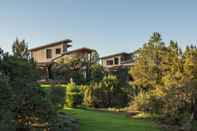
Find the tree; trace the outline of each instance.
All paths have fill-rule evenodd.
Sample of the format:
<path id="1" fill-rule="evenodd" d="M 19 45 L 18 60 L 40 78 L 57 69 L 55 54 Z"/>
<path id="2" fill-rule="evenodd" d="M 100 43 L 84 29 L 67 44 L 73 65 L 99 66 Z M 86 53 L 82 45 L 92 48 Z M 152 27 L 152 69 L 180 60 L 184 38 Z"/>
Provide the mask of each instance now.
<path id="1" fill-rule="evenodd" d="M 12 102 L 14 101 L 13 97 L 13 93 L 9 84 L 8 83 L 8 79 L 2 74 L 0 74 L 0 130 L 9 131 L 14 131 L 16 127 L 14 126 L 16 126 L 16 122 L 14 121 L 15 115 L 15 114 L 16 113 L 12 112 L 15 107 L 15 104 Z"/>
<path id="2" fill-rule="evenodd" d="M 90 75 L 92 83 L 93 82 L 98 82 L 102 80 L 105 74 L 104 69 L 100 64 L 93 64 L 90 69 L 91 74 Z"/>
<path id="3" fill-rule="evenodd" d="M 96 51 L 92 51 L 89 55 L 76 56 L 76 55 L 69 57 L 67 61 L 63 59 L 58 62 L 53 64 L 50 69 L 51 75 L 52 73 L 52 78 L 57 80 L 61 80 L 67 83 L 72 79 L 76 84 L 82 84 L 90 82 L 92 78 L 91 77 L 92 73 L 91 69 L 93 69 L 93 67 L 92 66 L 98 63 L 98 61 L 99 57 L 97 52 Z"/>
<path id="4" fill-rule="evenodd" d="M 164 116 L 164 120 L 173 124 L 182 124 L 188 121 L 191 121 L 192 116 L 195 116 L 196 119 L 196 88 L 195 90 L 197 75 L 197 48 L 194 46 L 187 47 L 184 53 L 180 50 L 176 41 L 170 41 L 169 46 L 168 46 L 163 42 L 161 40 L 161 35 L 157 33 L 154 33 L 149 40 L 139 52 L 139 56 L 137 57 L 133 67 L 131 68 L 130 73 L 134 79 L 133 84 L 134 84 L 140 87 L 148 87 L 148 90 L 143 90 L 136 96 L 132 102 L 131 107 L 138 107 L 139 110 L 148 111 L 155 113 L 158 113 L 162 116 Z"/>
<path id="5" fill-rule="evenodd" d="M 131 75 L 132 76 L 134 80 L 134 84 L 141 86 L 141 85 L 152 88 L 158 86 L 159 86 L 162 84 L 161 80 L 162 72 L 162 68 L 161 68 L 163 56 L 164 54 L 165 56 L 166 52 L 163 42 L 161 40 L 161 35 L 158 33 L 153 33 L 153 34 L 148 42 L 149 43 L 145 43 L 143 48 L 139 50 L 139 58 L 138 56 L 134 64 L 135 66 L 132 67 L 130 71 Z"/>
<path id="6" fill-rule="evenodd" d="M 80 89 L 79 86 L 78 86 L 73 82 L 72 81 L 67 85 L 66 90 L 66 105 L 69 107 L 75 107 L 79 105 L 81 105 L 82 101 L 82 94 Z"/>
<path id="7" fill-rule="evenodd" d="M 191 45 L 191 46 L 186 48 L 186 50 L 183 55 L 183 61 L 184 65 L 183 66 L 184 70 L 184 74 L 186 77 L 185 76 L 185 81 L 188 81 L 192 79 L 196 79 L 197 77 L 197 48 Z"/>
<path id="8" fill-rule="evenodd" d="M 7 112 L 12 106 L 10 114 L 14 114 L 14 117 L 8 122 L 12 122 L 12 121 L 16 123 L 16 128 L 31 128 L 33 124 L 38 123 L 44 123 L 48 122 L 49 123 L 55 119 L 56 117 L 56 113 L 53 108 L 49 101 L 48 101 L 46 93 L 41 89 L 38 88 L 37 81 L 37 71 L 35 66 L 32 62 L 25 59 L 22 59 L 15 56 L 3 55 L 3 57 L 0 62 L 0 74 L 6 76 L 7 80 L 3 84 L 3 80 L 1 83 L 1 88 L 2 92 L 0 92 L 5 94 L 0 96 L 7 100 L 11 99 L 10 103 L 6 104 L 9 108 L 6 109 Z M 9 97 L 8 99 L 5 97 Z"/>
<path id="9" fill-rule="evenodd" d="M 14 56 L 18 57 L 19 58 L 28 59 L 29 57 L 29 53 L 27 43 L 26 44 L 25 40 L 20 41 L 17 37 L 16 41 L 14 41 L 12 48 L 12 49 Z"/>
<path id="10" fill-rule="evenodd" d="M 84 73 L 83 67 L 84 63 L 79 60 L 81 59 L 74 59 L 72 60 L 68 63 L 55 63 L 51 66 L 50 71 L 52 74 L 52 78 L 56 80 L 61 80 L 67 83 L 72 79 L 76 84 L 80 84 L 85 83 L 85 77 L 83 73 Z"/>

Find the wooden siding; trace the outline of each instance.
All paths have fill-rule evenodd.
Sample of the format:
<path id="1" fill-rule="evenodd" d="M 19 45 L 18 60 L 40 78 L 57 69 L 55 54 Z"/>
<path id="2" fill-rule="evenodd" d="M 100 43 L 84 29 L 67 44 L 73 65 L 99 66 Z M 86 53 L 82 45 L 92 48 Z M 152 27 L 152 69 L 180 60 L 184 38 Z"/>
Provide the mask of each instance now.
<path id="1" fill-rule="evenodd" d="M 59 56 L 63 53 L 65 46 L 64 46 L 65 44 L 63 43 L 58 45 L 57 45 L 44 48 L 36 50 L 33 50 L 31 53 L 33 59 L 38 63 L 50 62 L 51 60 Z M 52 51 L 52 58 L 48 59 L 47 59 L 46 55 L 46 51 L 47 49 L 51 49 Z M 56 49 L 59 48 L 61 49 L 61 54 L 56 54 Z"/>

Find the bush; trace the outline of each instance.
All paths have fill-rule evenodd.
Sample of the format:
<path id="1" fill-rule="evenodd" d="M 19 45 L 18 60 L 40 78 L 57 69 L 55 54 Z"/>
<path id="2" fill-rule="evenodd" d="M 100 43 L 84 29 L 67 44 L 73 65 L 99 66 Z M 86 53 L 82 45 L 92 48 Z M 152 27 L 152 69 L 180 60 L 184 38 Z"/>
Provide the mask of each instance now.
<path id="1" fill-rule="evenodd" d="M 52 85 L 49 89 L 48 94 L 49 99 L 51 102 L 55 110 L 56 110 L 60 109 L 64 107 L 66 95 L 66 91 L 64 87 L 60 86 L 56 86 Z"/>
<path id="2" fill-rule="evenodd" d="M 135 96 L 131 103 L 130 108 L 131 110 L 140 111 L 155 113 L 159 113 L 161 112 L 160 108 L 161 109 L 163 104 L 164 104 L 162 100 L 162 98 L 163 94 L 160 91 L 156 90 L 150 90 L 152 91 L 145 92 L 141 91 L 137 96 Z"/>
<path id="3" fill-rule="evenodd" d="M 83 93 L 84 94 L 83 103 L 85 105 L 89 107 L 94 107 L 95 105 L 94 106 L 94 101 L 95 101 L 93 97 L 93 88 L 90 86 L 86 86 Z"/>
<path id="4" fill-rule="evenodd" d="M 98 82 L 92 83 L 89 87 L 88 86 L 84 92 L 84 103 L 86 106 L 102 108 L 111 107 L 123 107 L 127 105 L 128 104 L 128 100 L 129 98 L 126 90 L 127 86 L 123 87 L 122 83 L 121 85 L 120 83 L 116 76 L 110 75 L 106 76 L 105 76 L 101 82 Z"/>
<path id="5" fill-rule="evenodd" d="M 160 88 L 145 92 L 141 92 L 135 97 L 131 103 L 130 108 L 130 110 L 144 111 L 147 112 L 156 113 L 160 115 L 161 116 L 161 120 L 165 123 L 172 124 L 184 125 L 184 123 L 188 123 L 188 121 L 192 121 L 195 119 L 196 109 L 196 102 L 197 96 L 196 98 L 197 91 L 196 89 L 197 81 L 192 81 L 182 86 L 176 87 Z"/>
<path id="6" fill-rule="evenodd" d="M 174 124 L 180 124 L 180 125 L 187 122 L 187 121 L 191 119 L 189 118 L 193 115 L 191 114 L 196 112 L 194 111 L 195 105 L 195 103 L 193 103 L 193 99 L 194 100 L 196 96 L 193 97 L 193 94 L 195 94 L 195 90 L 193 90 L 194 88 L 190 85 L 187 85 L 179 87 L 174 87 L 169 89 L 165 91 L 166 93 L 166 94 L 163 98 L 164 104 L 163 108 L 160 110 L 164 113 L 162 113 L 162 117 L 164 121 L 164 122 Z M 191 89 L 192 87 L 193 89 Z"/>
<path id="7" fill-rule="evenodd" d="M 80 90 L 79 86 L 78 86 L 74 83 L 72 82 L 67 85 L 66 94 L 66 105 L 69 107 L 76 107 L 77 105 L 81 105 L 83 97 L 82 96 L 81 90 Z"/>

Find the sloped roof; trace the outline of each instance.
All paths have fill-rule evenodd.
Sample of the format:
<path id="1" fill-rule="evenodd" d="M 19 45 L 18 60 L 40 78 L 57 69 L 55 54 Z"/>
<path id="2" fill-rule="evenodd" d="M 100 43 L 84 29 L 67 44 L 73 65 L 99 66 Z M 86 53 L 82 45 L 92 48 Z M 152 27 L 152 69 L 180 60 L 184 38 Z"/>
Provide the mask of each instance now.
<path id="1" fill-rule="evenodd" d="M 48 47 L 53 46 L 64 43 L 67 44 L 67 47 L 71 47 L 71 45 L 67 43 L 71 43 L 73 41 L 69 39 L 65 39 L 65 40 L 58 41 L 51 43 L 40 46 L 33 48 L 29 49 L 29 51 L 32 51 L 44 48 Z"/>
<path id="2" fill-rule="evenodd" d="M 85 51 L 89 53 L 94 52 L 92 51 L 96 51 L 93 49 L 89 49 L 91 48 L 82 47 L 84 48 L 80 48 L 73 50 L 67 52 L 62 54 L 61 56 L 57 57 L 52 60 L 53 61 L 62 57 L 65 55 L 67 55 L 78 52 Z"/>
<path id="3" fill-rule="evenodd" d="M 104 59 L 113 57 L 123 55 L 129 55 L 129 54 L 125 52 L 121 52 L 121 53 L 112 54 L 110 55 L 101 57 L 100 59 Z"/>

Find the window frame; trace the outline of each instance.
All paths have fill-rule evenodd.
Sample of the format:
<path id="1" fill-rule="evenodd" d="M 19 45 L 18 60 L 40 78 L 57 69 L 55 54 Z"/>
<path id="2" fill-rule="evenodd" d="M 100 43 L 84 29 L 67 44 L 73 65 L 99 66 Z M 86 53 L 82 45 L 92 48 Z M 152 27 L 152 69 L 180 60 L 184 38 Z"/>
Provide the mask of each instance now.
<path id="1" fill-rule="evenodd" d="M 55 51 L 56 55 L 57 55 L 61 54 L 62 50 L 61 52 L 61 48 L 56 48 Z"/>
<path id="2" fill-rule="evenodd" d="M 52 49 L 46 49 L 46 57 L 47 59 L 51 59 L 52 57 Z"/>

